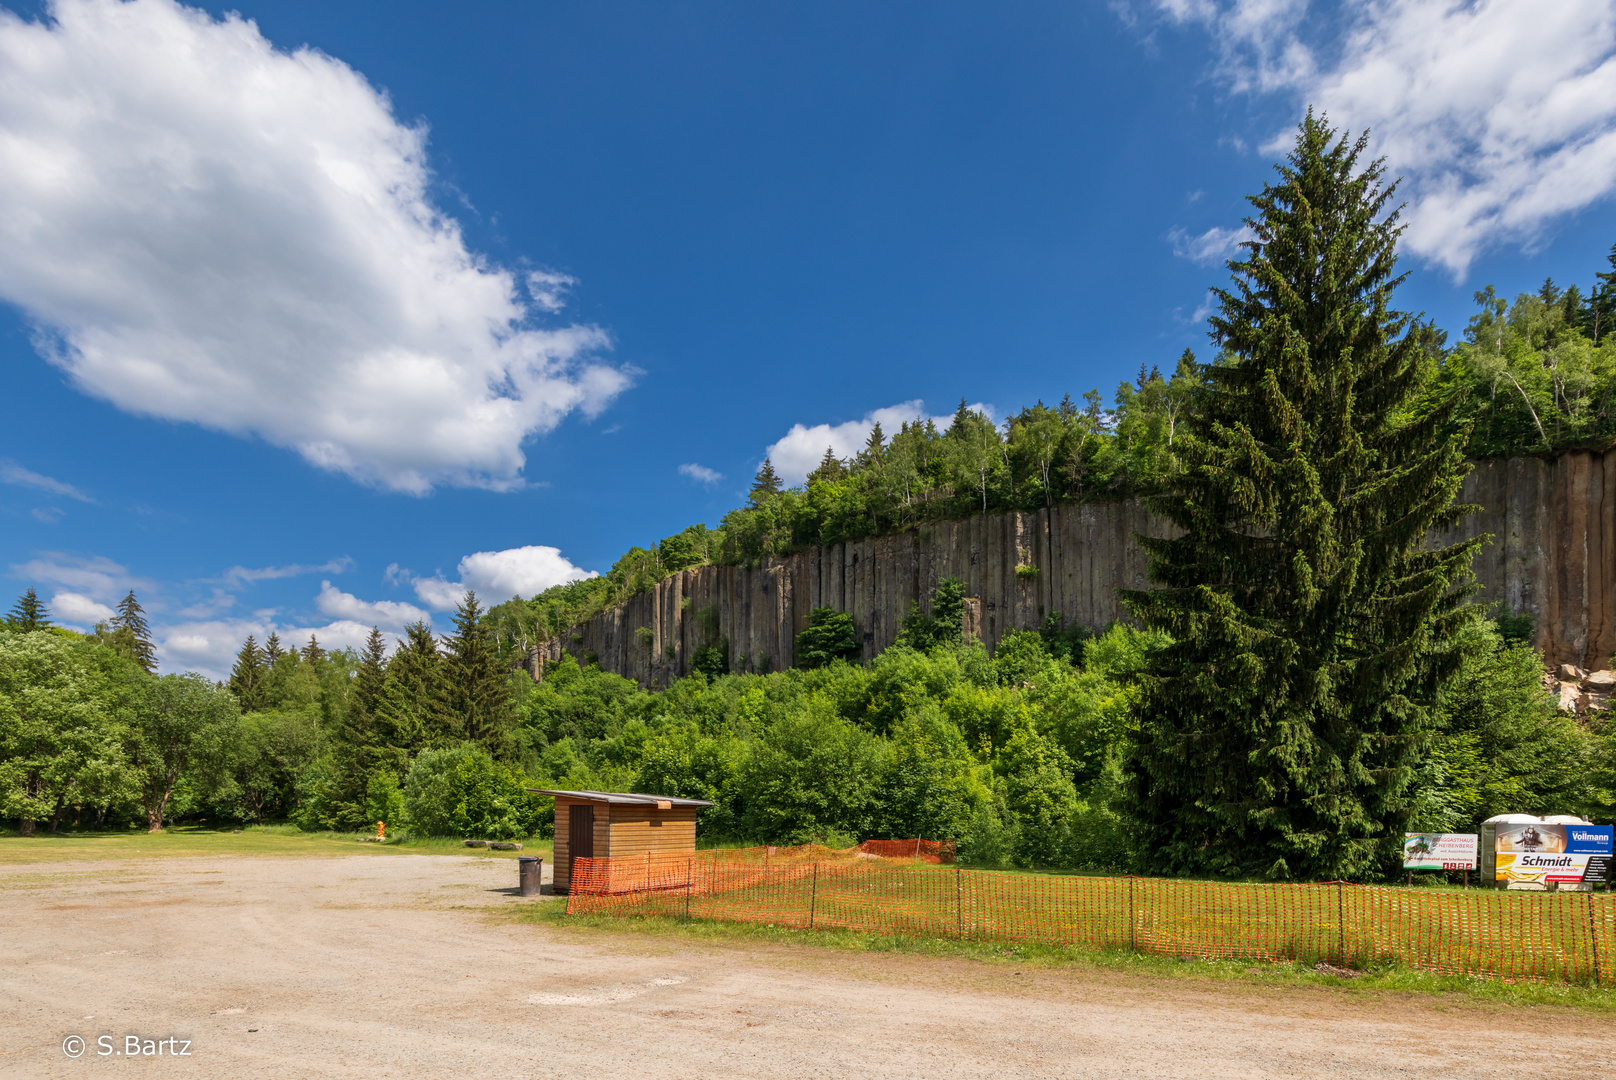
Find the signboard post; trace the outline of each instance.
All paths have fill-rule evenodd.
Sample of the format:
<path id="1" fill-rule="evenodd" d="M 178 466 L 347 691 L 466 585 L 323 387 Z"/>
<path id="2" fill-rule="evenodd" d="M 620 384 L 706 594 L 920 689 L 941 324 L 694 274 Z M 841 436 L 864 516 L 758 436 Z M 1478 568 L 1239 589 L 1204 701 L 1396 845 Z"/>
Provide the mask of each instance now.
<path id="1" fill-rule="evenodd" d="M 1462 870 L 1465 874 L 1465 884 L 1468 888 L 1468 872 L 1479 867 L 1479 835 L 1473 834 L 1406 833 L 1403 848 L 1403 862 L 1411 886 L 1413 870 Z"/>
<path id="2" fill-rule="evenodd" d="M 1611 826 L 1550 823 L 1513 822 L 1496 825 L 1495 880 L 1506 888 L 1534 890 L 1563 889 L 1582 891 L 1602 882 L 1609 882 L 1616 829 Z"/>

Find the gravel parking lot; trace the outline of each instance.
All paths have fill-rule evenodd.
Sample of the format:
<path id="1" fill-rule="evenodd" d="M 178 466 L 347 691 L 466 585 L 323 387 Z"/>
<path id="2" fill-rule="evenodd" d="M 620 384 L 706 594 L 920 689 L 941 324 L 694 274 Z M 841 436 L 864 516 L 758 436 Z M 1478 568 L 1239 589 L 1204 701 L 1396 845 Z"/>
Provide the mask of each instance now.
<path id="1" fill-rule="evenodd" d="M 0 929 L 0 1074 L 33 1077 L 120 1075 L 238 1077 L 449 1077 L 468 1073 L 504 1078 L 1087 1077 L 1540 1077 L 1609 1075 L 1616 1038 L 1610 1019 L 1552 1008 L 1513 1008 L 1416 996 L 1343 994 L 1326 988 L 1279 988 L 768 945 L 695 946 L 642 935 L 584 934 L 501 919 L 513 905 L 562 901 L 516 898 L 514 862 L 451 856 L 401 855 L 330 858 L 176 858 L 0 867 L 5 917 Z M 70 1035 L 84 1039 L 81 1057 L 63 1052 Z"/>

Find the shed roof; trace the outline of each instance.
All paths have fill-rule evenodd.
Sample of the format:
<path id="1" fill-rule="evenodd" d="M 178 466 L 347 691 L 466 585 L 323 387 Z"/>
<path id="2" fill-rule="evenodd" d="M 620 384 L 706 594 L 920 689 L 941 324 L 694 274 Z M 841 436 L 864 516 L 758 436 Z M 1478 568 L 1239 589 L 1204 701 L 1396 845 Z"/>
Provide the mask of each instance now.
<path id="1" fill-rule="evenodd" d="M 640 793 L 612 793 L 582 790 L 558 790 L 526 788 L 529 793 L 557 796 L 613 804 L 655 806 L 660 803 L 666 803 L 673 807 L 705 807 L 714 805 L 710 801 Z"/>

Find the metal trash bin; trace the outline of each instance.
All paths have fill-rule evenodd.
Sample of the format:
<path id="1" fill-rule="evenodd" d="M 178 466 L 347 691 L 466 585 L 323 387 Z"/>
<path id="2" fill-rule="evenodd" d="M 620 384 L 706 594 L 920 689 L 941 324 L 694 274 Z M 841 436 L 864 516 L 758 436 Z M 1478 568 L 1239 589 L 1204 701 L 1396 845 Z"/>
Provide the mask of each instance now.
<path id="1" fill-rule="evenodd" d="M 520 856 L 519 861 L 519 883 L 521 896 L 535 896 L 541 894 L 542 866 L 542 857 Z"/>

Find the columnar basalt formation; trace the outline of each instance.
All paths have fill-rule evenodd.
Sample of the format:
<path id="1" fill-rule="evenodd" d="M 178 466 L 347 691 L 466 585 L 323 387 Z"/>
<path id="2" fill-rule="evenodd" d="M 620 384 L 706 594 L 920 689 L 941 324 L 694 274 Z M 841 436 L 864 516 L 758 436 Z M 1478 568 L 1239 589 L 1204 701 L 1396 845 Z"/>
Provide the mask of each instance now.
<path id="1" fill-rule="evenodd" d="M 1166 535 L 1168 526 L 1136 501 L 1061 506 L 1038 512 L 978 516 L 960 521 L 932 523 L 908 533 L 822 547 L 748 566 L 706 566 L 674 574 L 651 589 L 538 646 L 533 656 L 535 675 L 565 652 L 597 658 L 602 667 L 651 687 L 688 674 L 696 650 L 727 641 L 732 670 L 762 672 L 791 666 L 794 639 L 816 606 L 852 613 L 866 661 L 893 643 L 904 615 L 946 577 L 964 581 L 972 633 L 992 651 L 1008 630 L 1035 628 L 1057 613 L 1065 624 L 1099 629 L 1125 616 L 1117 590 L 1145 586 L 1146 559 L 1134 537 Z M 1536 642 L 1550 664 L 1605 669 L 1616 646 L 1616 525 L 1616 452 L 1578 451 L 1553 459 L 1520 458 L 1478 464 L 1463 485 L 1462 501 L 1480 505 L 1450 536 L 1492 535 L 1474 563 L 1482 601 L 1534 618 Z"/>

